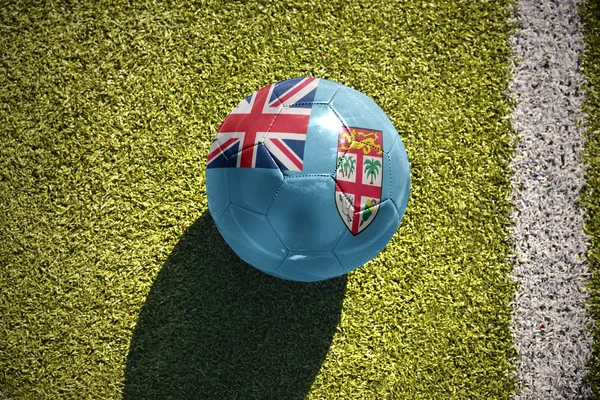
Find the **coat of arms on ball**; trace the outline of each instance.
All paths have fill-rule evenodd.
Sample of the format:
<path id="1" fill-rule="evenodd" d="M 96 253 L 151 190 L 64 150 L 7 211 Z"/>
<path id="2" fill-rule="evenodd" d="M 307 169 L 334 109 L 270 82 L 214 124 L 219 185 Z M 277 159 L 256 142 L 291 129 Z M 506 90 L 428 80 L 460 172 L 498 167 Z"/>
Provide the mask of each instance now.
<path id="1" fill-rule="evenodd" d="M 338 141 L 338 148 L 335 197 L 337 208 L 343 221 L 352 234 L 356 235 L 369 226 L 376 216 L 381 198 L 383 161 L 383 140 L 381 131 L 359 128 L 350 128 L 344 127 L 339 134 Z"/>

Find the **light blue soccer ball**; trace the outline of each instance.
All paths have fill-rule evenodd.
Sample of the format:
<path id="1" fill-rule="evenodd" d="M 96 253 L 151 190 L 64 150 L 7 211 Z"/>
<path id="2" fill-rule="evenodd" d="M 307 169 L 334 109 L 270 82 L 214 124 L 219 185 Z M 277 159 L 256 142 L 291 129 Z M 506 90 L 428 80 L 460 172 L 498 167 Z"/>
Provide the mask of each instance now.
<path id="1" fill-rule="evenodd" d="M 226 118 L 213 141 L 207 160 L 206 185 L 210 212 L 222 236 L 240 258 L 265 273 L 293 281 L 317 281 L 340 276 L 371 260 L 385 247 L 397 229 L 407 206 L 410 176 L 406 150 L 398 133 L 385 113 L 367 96 L 347 86 L 326 80 L 308 77 L 284 80 L 267 86 L 244 99 Z"/>

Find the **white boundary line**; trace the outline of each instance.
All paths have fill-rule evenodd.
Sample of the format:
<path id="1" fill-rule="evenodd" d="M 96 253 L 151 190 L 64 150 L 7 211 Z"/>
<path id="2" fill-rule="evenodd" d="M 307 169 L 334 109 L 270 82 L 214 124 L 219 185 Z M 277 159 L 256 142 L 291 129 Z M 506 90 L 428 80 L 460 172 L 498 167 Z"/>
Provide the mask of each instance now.
<path id="1" fill-rule="evenodd" d="M 584 47 L 578 14 L 579 0 L 519 0 L 514 9 L 518 29 L 511 39 L 517 64 L 509 87 L 511 96 L 517 103 L 511 120 L 519 139 L 511 166 L 513 174 L 511 180 L 513 204 L 511 236 L 515 256 L 513 277 L 518 285 L 514 300 L 512 331 L 518 358 L 516 362 L 518 384 L 515 399 L 587 399 L 590 395 L 590 389 L 582 383 L 587 373 L 586 364 L 590 356 L 592 339 L 586 325 L 592 322 L 585 304 L 588 297 L 585 288 L 588 271 L 586 256 L 589 241 L 584 232 L 584 211 L 576 204 L 584 182 L 584 167 L 579 161 L 584 142 L 584 121 L 581 109 L 584 79 L 579 72 L 578 58 Z"/>

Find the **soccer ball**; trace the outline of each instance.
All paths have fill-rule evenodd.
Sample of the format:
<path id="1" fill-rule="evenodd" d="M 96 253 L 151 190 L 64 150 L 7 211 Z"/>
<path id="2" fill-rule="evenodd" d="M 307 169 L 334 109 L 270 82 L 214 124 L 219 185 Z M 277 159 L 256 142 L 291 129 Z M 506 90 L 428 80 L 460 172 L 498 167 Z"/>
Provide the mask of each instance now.
<path id="1" fill-rule="evenodd" d="M 367 96 L 347 86 L 327 80 L 308 77 L 284 80 L 264 87 L 240 102 L 224 121 L 214 139 L 207 158 L 206 187 L 210 212 L 222 236 L 240 258 L 265 273 L 289 280 L 309 282 L 333 278 L 351 271 L 375 257 L 387 244 L 397 229 L 407 206 L 410 175 L 407 154 L 398 132 L 383 111 Z"/>

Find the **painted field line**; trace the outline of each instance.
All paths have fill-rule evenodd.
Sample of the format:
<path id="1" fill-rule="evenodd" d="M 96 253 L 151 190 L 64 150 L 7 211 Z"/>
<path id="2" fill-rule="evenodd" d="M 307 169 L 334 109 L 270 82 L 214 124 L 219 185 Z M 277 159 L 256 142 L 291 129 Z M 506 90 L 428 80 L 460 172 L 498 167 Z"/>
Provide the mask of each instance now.
<path id="1" fill-rule="evenodd" d="M 515 252 L 514 278 L 519 286 L 515 295 L 512 331 L 518 356 L 517 365 L 518 388 L 515 399 L 565 399 L 588 398 L 591 390 L 582 383 L 587 371 L 586 364 L 591 353 L 592 337 L 585 327 L 592 321 L 584 302 L 589 298 L 584 289 L 589 273 L 585 256 L 589 241 L 584 232 L 584 211 L 576 205 L 584 182 L 584 166 L 579 162 L 584 143 L 584 123 L 581 107 L 584 95 L 582 89 L 584 79 L 579 71 L 578 58 L 584 47 L 577 10 L 580 2 L 571 0 L 551 1 L 519 0 L 514 10 L 518 30 L 511 39 L 517 65 L 510 85 L 510 94 L 517 104 L 511 121 L 520 139 L 512 163 L 512 200 L 516 207 L 511 216 L 513 224 L 511 235 Z"/>

